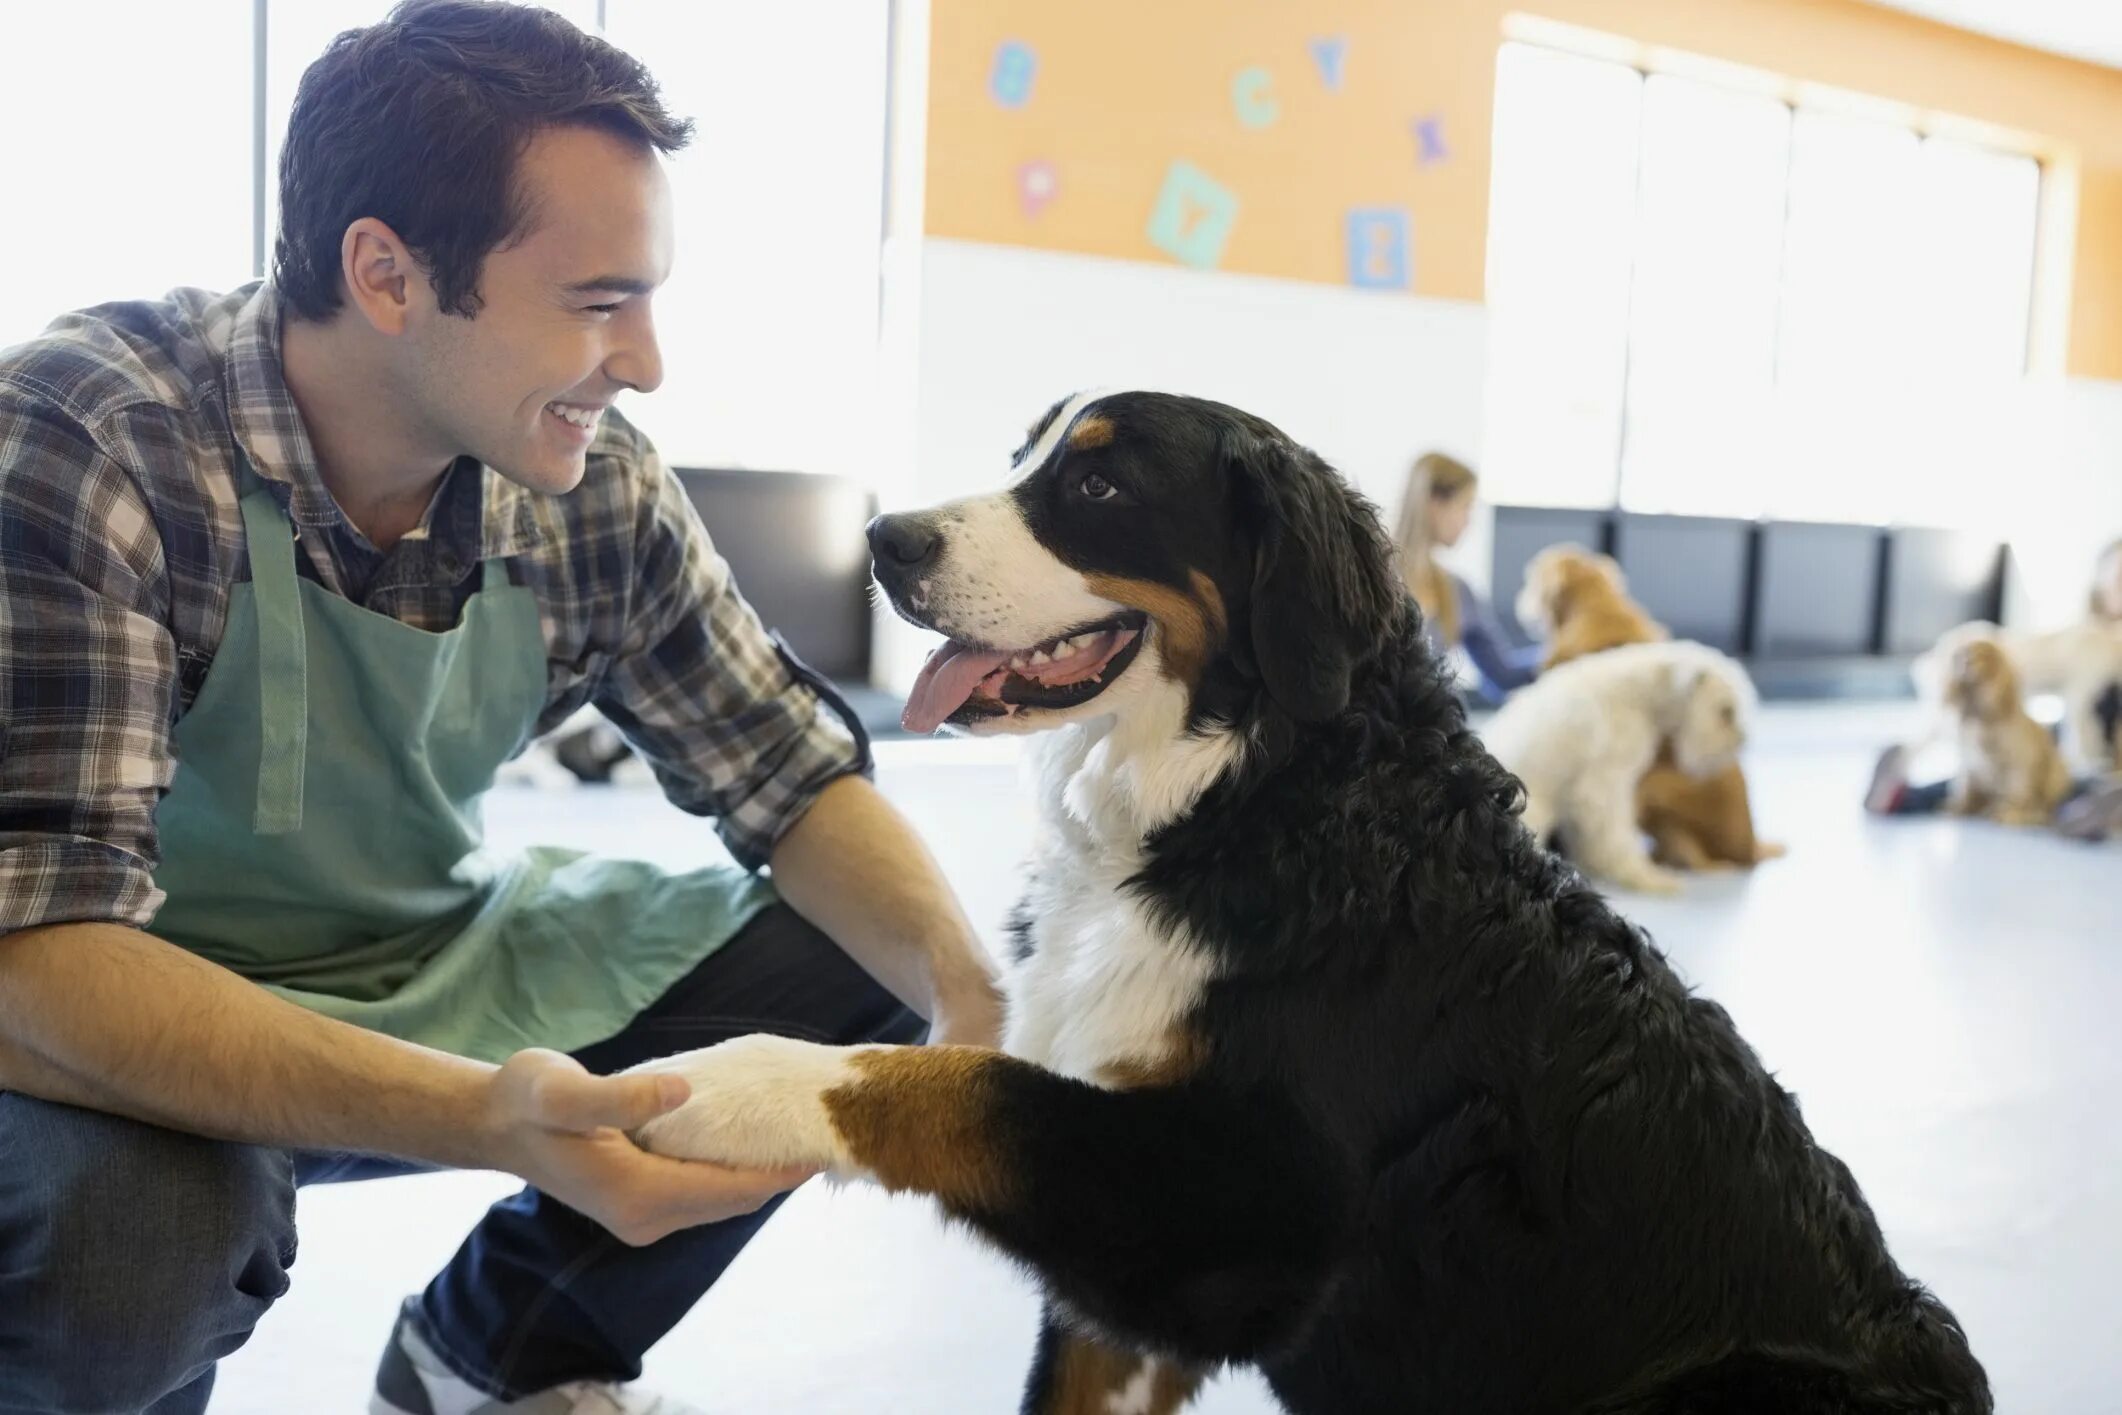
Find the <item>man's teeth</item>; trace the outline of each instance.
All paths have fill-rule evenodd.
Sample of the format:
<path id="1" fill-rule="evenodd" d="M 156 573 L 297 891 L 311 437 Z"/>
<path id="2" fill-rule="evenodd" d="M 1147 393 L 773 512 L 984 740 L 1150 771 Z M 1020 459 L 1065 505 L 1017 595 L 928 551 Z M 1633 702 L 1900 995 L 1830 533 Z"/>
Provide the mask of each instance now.
<path id="1" fill-rule="evenodd" d="M 597 424 L 602 408 L 580 408 L 553 402 L 546 405 L 546 410 L 579 427 L 592 430 Z"/>

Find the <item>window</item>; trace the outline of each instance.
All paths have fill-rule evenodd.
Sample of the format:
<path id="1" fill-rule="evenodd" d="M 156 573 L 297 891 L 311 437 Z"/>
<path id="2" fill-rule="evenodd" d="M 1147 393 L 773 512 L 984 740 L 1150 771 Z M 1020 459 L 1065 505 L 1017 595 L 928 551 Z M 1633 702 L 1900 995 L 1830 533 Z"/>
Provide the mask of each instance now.
<path id="1" fill-rule="evenodd" d="M 1620 482 L 1621 501 L 1633 509 L 1751 516 L 1759 512 L 1761 434 L 1773 373 L 1785 173 L 1789 163 L 1790 111 L 1778 101 L 1685 80 L 1653 76 L 1645 85 Z"/>
<path id="2" fill-rule="evenodd" d="M 679 235 L 674 277 L 655 302 L 666 367 L 663 392 L 622 402 L 673 462 L 860 473 L 873 455 L 889 8 L 872 0 L 826 0 L 819 5 L 669 4 L 659 0 L 545 0 L 546 7 L 630 50 L 657 76 L 674 111 L 698 120 L 693 145 L 670 161 Z M 64 132 L 67 141 L 16 144 L 11 189 L 29 197 L 9 239 L 20 277 L 0 293 L 0 346 L 30 337 L 63 310 L 113 299 L 151 297 L 180 284 L 227 290 L 259 274 L 254 213 L 263 209 L 269 261 L 280 150 L 299 77 L 338 32 L 380 20 L 392 0 L 267 0 L 262 107 L 258 102 L 252 0 L 71 0 L 11 9 L 0 57 L 0 122 L 13 132 Z M 99 72 L 92 93 L 55 56 L 94 52 Z M 253 182 L 253 141 L 265 138 L 265 184 Z"/>
<path id="3" fill-rule="evenodd" d="M 1642 88 L 1639 74 L 1623 65 L 1580 60 L 1551 50 L 1512 43 L 1503 48 L 1498 71 L 1486 288 L 1490 334 L 1485 476 L 1497 496 L 1543 505 L 1610 505 L 1620 446 Z"/>
<path id="4" fill-rule="evenodd" d="M 1489 480 L 1499 496 L 1562 505 L 1613 505 L 1648 512 L 1850 520 L 1945 519 L 1972 503 L 1973 462 L 1932 431 L 1943 399 L 1965 431 L 2025 369 L 2040 168 L 2031 159 L 1923 135 L 1885 122 L 1794 108 L 1774 97 L 1513 43 L 1499 56 L 1490 250 Z"/>
<path id="5" fill-rule="evenodd" d="M 607 35 L 655 72 L 674 111 L 696 118 L 694 142 L 670 162 L 678 230 L 672 281 L 655 299 L 665 366 L 664 392 L 622 403 L 672 462 L 864 475 L 875 452 L 878 310 L 884 188 L 888 7 L 873 0 L 833 0 L 825 5 L 674 5 L 662 0 L 606 0 Z"/>
<path id="6" fill-rule="evenodd" d="M 0 130 L 18 137 L 8 145 L 10 279 L 0 287 L 0 347 L 29 339 L 65 310 L 112 300 L 153 297 L 182 284 L 224 289 L 249 278 L 252 267 L 251 98 L 252 8 L 249 0 L 203 0 L 177 5 L 148 0 L 76 0 L 9 7 L 0 49 Z M 71 57 L 94 53 L 92 71 Z"/>

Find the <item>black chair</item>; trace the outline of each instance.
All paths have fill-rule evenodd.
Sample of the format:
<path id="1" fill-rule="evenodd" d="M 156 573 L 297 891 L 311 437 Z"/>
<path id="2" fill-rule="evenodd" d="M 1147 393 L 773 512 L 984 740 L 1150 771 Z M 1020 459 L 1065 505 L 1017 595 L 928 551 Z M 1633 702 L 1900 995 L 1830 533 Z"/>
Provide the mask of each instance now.
<path id="1" fill-rule="evenodd" d="M 2004 548 L 1993 538 L 1970 532 L 1910 527 L 1891 530 L 1887 539 L 1880 639 L 1886 654 L 1911 655 L 1926 651 L 1946 629 L 1971 620 L 1996 620 L 2001 612 Z"/>
<path id="2" fill-rule="evenodd" d="M 1980 533 L 1813 523 L 1767 522 L 1525 506 L 1496 507 L 1493 574 L 1494 596 L 1506 619 L 1530 558 L 1545 546 L 1568 540 L 1614 554 L 1628 576 L 1631 595 L 1678 637 L 1704 642 L 1746 659 L 1764 698 L 1906 697 L 1908 660 L 1956 623 L 1999 616 L 2006 561 L 2002 543 Z"/>
<path id="3" fill-rule="evenodd" d="M 1678 638 L 1697 641 L 1735 655 L 1746 654 L 1752 581 L 1753 523 L 1717 518 L 1624 513 L 1616 517 L 1613 553 L 1628 578 L 1630 595 Z"/>
<path id="4" fill-rule="evenodd" d="M 1527 565 L 1542 548 L 1570 541 L 1595 551 L 1609 552 L 1611 543 L 1610 514 L 1599 510 L 1499 505 L 1493 511 L 1491 598 L 1499 620 L 1525 644 L 1534 640 L 1515 619 L 1514 604 L 1523 583 Z"/>
<path id="5" fill-rule="evenodd" d="M 899 735 L 900 698 L 872 686 L 873 617 L 869 596 L 869 551 L 863 530 L 875 512 L 875 498 L 867 486 L 851 478 L 811 473 L 680 467 L 677 473 L 716 547 L 730 565 L 735 584 L 769 629 L 779 633 L 799 659 L 834 683 L 872 735 Z"/>
<path id="6" fill-rule="evenodd" d="M 1784 659 L 1861 656 L 1876 652 L 1877 612 L 1885 534 L 1875 527 L 1833 524 L 1768 522 L 1759 526 L 1752 645 L 1755 654 L 1762 659 Z"/>

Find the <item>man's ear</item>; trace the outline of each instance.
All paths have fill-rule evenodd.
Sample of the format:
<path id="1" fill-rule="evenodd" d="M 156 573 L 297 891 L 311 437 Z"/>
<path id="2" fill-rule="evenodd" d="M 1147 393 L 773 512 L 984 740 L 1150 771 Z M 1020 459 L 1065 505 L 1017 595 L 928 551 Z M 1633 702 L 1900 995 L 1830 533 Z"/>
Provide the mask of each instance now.
<path id="1" fill-rule="evenodd" d="M 1317 455 L 1262 425 L 1231 425 L 1223 434 L 1222 454 L 1252 525 L 1256 548 L 1248 608 L 1252 656 L 1266 692 L 1292 717 L 1305 723 L 1327 720 L 1347 706 L 1354 667 L 1371 654 L 1390 631 L 1404 598 L 1376 512 Z"/>
<path id="2" fill-rule="evenodd" d="M 402 335 L 411 316 L 415 282 L 424 278 L 403 242 L 389 225 L 374 217 L 363 217 L 350 224 L 342 236 L 341 277 L 347 291 L 349 304 L 380 333 Z"/>

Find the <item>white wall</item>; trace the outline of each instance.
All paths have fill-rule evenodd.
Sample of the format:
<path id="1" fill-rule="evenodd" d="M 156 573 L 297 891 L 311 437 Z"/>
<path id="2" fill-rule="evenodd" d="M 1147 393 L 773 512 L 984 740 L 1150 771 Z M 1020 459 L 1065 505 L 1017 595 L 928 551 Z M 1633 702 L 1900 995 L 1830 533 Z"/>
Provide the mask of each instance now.
<path id="1" fill-rule="evenodd" d="M 2006 609 L 2006 620 L 2039 628 L 2066 623 L 2084 614 L 2093 559 L 2107 544 L 2122 536 L 2122 383 L 2075 379 L 2030 385 L 2013 420 L 2016 433 L 1995 461 L 1991 495 L 1999 530 L 2012 541 L 2014 574 Z"/>
<path id="2" fill-rule="evenodd" d="M 886 252 L 886 341 L 911 374 L 899 384 L 893 443 L 902 450 L 875 469 L 886 509 L 925 505 L 995 485 L 1029 422 L 1056 398 L 1086 387 L 1149 387 L 1215 398 L 1265 416 L 1347 474 L 1392 521 L 1410 460 L 1432 447 L 1481 465 L 1487 318 L 1479 305 L 919 237 Z M 2122 385 L 2081 380 L 2034 380 L 1987 400 L 1940 396 L 1879 412 L 1878 436 L 1901 457 L 1938 469 L 1927 495 L 1890 513 L 1909 524 L 1973 525 L 2012 540 L 2015 561 L 2006 619 L 2038 627 L 2069 622 L 2082 612 L 2093 554 L 2122 532 Z M 887 616 L 880 634 L 879 673 L 903 690 L 934 640 Z M 1472 584 L 1486 589 L 1489 526 L 1482 516 L 1451 559 Z"/>
<path id="3" fill-rule="evenodd" d="M 1478 305 L 939 239 L 922 240 L 917 268 L 887 259 L 887 279 L 919 281 L 918 292 L 888 292 L 886 339 L 894 340 L 894 318 L 919 318 L 911 462 L 886 470 L 879 495 L 887 508 L 926 505 L 998 484 L 1027 426 L 1059 396 L 1092 387 L 1150 388 L 1214 398 L 1265 417 L 1340 469 L 1391 517 L 1396 513 L 1407 466 L 1423 450 L 1439 449 L 1479 465 L 1486 318 Z M 903 688 L 932 640 L 890 620 L 880 638 L 880 673 Z M 1459 554 L 1469 571 L 1486 567 L 1485 526 L 1478 526 Z"/>

